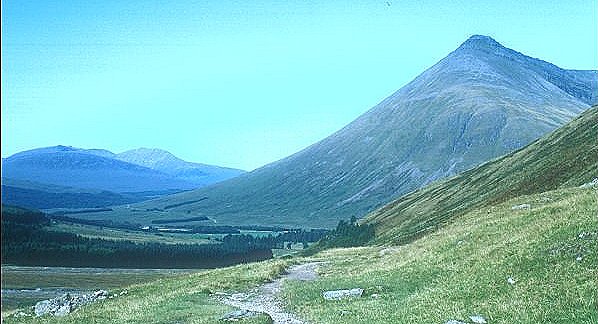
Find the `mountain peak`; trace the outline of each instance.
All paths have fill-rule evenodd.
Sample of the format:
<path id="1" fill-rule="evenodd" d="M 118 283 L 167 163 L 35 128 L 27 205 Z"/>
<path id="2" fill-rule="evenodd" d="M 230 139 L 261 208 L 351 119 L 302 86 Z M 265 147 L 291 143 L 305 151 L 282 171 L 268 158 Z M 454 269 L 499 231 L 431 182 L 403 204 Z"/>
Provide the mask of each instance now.
<path id="1" fill-rule="evenodd" d="M 502 48 L 503 46 L 491 37 L 484 35 L 473 35 L 466 40 L 459 48 L 468 49 L 491 49 Z"/>

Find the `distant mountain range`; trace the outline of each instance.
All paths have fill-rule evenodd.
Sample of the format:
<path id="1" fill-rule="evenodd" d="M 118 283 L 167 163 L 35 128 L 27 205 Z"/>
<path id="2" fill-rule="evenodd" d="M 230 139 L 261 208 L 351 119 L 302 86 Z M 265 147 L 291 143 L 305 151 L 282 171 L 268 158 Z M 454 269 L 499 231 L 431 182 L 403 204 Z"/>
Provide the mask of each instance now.
<path id="1" fill-rule="evenodd" d="M 471 37 L 446 57 L 338 132 L 298 153 L 244 175 L 209 187 L 165 197 L 139 205 L 144 208 L 160 208 L 173 204 L 181 207 L 170 209 L 169 213 L 186 212 L 208 216 L 219 223 L 236 224 L 261 224 L 308 227 L 335 226 L 338 221 L 353 216 L 361 217 L 391 200 L 431 182 L 450 176 L 522 147 L 569 121 L 597 101 L 597 71 L 567 70 L 504 47 L 490 37 L 477 35 Z"/>
<path id="2" fill-rule="evenodd" d="M 166 194 L 197 188 L 230 178 L 240 174 L 245 171 L 186 162 L 163 150 L 151 149 L 139 149 L 117 154 L 102 149 L 84 149 L 65 146 L 55 146 L 20 152 L 2 160 L 2 202 L 28 207 L 40 208 L 105 206 L 143 200 Z"/>

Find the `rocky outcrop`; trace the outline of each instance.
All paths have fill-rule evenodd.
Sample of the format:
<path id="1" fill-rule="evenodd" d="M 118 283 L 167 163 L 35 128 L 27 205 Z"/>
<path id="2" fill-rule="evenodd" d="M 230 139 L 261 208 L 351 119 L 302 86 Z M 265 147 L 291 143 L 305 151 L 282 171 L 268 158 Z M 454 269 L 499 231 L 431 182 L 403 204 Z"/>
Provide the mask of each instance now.
<path id="1" fill-rule="evenodd" d="M 94 294 L 74 296 L 67 293 L 62 296 L 38 302 L 34 307 L 34 312 L 36 316 L 42 316 L 48 314 L 56 316 L 66 316 L 77 308 L 95 301 L 105 299 L 109 296 L 107 290 L 99 290 L 92 293 Z"/>

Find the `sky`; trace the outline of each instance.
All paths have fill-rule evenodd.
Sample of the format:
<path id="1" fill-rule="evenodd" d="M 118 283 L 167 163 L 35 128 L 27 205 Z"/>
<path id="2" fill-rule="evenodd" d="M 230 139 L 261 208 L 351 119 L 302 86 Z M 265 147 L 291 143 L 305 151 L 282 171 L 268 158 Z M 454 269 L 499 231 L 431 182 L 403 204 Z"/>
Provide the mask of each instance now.
<path id="1" fill-rule="evenodd" d="M 505 46 L 569 69 L 596 69 L 598 65 L 597 0 L 539 1 L 504 0 L 500 1 L 225 1 L 35 1 L 11 0 L 2 2 L 2 81 L 1 152 L 3 157 L 28 149 L 56 145 L 107 149 L 117 153 L 137 147 L 162 148 L 185 160 L 251 170 L 294 153 L 334 133 L 444 57 L 473 34 L 489 35 Z"/>

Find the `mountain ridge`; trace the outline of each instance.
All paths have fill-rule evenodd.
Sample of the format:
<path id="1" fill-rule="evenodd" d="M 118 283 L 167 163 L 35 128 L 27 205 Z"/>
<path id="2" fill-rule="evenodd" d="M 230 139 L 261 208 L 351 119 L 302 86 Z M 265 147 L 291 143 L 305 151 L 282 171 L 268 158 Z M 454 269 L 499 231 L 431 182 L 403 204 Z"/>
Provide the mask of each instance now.
<path id="1" fill-rule="evenodd" d="M 154 148 L 145 148 L 143 147 L 122 152 L 115 155 L 116 159 L 154 169 L 187 181 L 203 186 L 212 184 L 229 179 L 244 173 L 244 170 L 192 162 L 185 161 L 165 150 Z"/>

